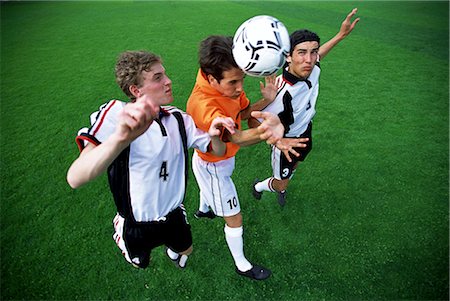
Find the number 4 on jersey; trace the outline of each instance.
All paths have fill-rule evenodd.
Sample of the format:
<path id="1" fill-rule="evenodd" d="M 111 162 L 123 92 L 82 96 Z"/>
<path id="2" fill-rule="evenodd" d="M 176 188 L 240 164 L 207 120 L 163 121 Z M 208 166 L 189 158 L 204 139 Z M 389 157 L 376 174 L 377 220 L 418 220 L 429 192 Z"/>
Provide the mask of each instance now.
<path id="1" fill-rule="evenodd" d="M 163 178 L 163 181 L 167 181 L 167 179 L 169 175 L 167 167 L 167 161 L 163 161 L 160 169 L 160 173 L 159 174 L 160 178 Z"/>

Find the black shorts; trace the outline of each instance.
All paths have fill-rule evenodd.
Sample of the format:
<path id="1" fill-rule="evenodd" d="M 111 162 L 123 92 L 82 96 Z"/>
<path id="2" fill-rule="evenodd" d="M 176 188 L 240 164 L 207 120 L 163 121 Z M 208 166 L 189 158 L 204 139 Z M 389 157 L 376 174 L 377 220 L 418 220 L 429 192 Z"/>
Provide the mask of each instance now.
<path id="1" fill-rule="evenodd" d="M 187 250 L 192 244 L 192 238 L 191 227 L 187 220 L 184 208 L 178 207 L 167 215 L 165 221 L 145 223 L 136 223 L 126 220 L 124 221 L 123 237 L 128 254 L 131 260 L 135 264 L 142 268 L 146 268 L 149 264 L 151 250 L 161 245 L 165 245 L 177 253 Z"/>
<path id="2" fill-rule="evenodd" d="M 281 180 L 290 178 L 298 162 L 304 161 L 307 156 L 312 148 L 312 122 L 310 122 L 307 128 L 304 133 L 297 138 L 310 138 L 305 144 L 307 145 L 306 148 L 293 148 L 300 154 L 298 158 L 297 156 L 291 155 L 292 162 L 289 162 L 283 153 L 279 149 L 274 147 L 272 151 L 272 160 L 273 176 L 277 179 Z"/>

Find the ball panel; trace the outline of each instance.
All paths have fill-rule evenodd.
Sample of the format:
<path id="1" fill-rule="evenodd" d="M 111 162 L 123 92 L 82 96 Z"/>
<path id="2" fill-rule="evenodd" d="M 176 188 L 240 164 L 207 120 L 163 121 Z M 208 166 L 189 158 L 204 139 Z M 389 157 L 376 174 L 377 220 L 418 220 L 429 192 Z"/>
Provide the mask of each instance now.
<path id="1" fill-rule="evenodd" d="M 249 19 L 240 25 L 234 36 L 233 43 L 233 55 L 236 62 L 243 71 L 249 75 L 254 76 L 267 76 L 275 73 L 283 66 L 286 57 L 290 49 L 289 35 L 285 26 L 276 18 L 269 16 L 261 15 Z"/>

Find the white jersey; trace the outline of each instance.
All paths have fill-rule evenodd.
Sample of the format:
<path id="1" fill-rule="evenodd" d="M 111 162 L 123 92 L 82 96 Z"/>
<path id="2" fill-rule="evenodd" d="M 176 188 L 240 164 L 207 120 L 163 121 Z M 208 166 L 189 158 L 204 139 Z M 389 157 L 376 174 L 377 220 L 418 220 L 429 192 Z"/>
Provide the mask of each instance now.
<path id="1" fill-rule="evenodd" d="M 304 133 L 312 120 L 316 112 L 315 107 L 319 89 L 320 68 L 317 63 L 314 67 L 310 75 L 307 79 L 303 80 L 293 75 L 286 70 L 276 78 L 276 83 L 278 87 L 277 95 L 274 101 L 262 110 L 264 111 L 271 112 L 278 115 L 285 128 L 285 137 L 297 137 Z"/>
<path id="2" fill-rule="evenodd" d="M 109 184 L 119 213 L 126 218 L 131 218 L 136 222 L 146 222 L 163 220 L 167 214 L 181 205 L 184 199 L 188 170 L 187 164 L 188 160 L 187 148 L 196 148 L 205 153 L 210 142 L 210 135 L 196 128 L 195 124 L 189 115 L 173 107 L 162 107 L 159 119 L 154 120 L 148 130 L 132 142 L 115 160 L 108 169 Z M 117 100 L 113 100 L 100 107 L 99 111 L 91 114 L 91 127 L 80 130 L 77 141 L 81 149 L 86 141 L 97 145 L 103 142 L 115 131 L 118 120 L 118 114 L 127 103 Z M 185 135 L 186 146 L 182 143 Z M 177 115 L 182 122 L 177 121 Z"/>

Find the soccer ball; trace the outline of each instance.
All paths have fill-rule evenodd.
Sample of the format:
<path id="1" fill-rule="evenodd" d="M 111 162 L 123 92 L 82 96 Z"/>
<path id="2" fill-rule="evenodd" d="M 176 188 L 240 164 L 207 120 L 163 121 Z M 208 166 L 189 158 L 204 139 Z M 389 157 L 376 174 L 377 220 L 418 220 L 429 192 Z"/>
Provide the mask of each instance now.
<path id="1" fill-rule="evenodd" d="M 265 15 L 260 15 L 249 19 L 242 24 L 237 30 L 234 36 L 232 53 L 237 64 L 247 75 L 260 77 L 267 76 L 274 74 L 284 65 L 286 57 L 290 50 L 290 41 L 288 32 L 284 24 L 274 17 Z"/>

